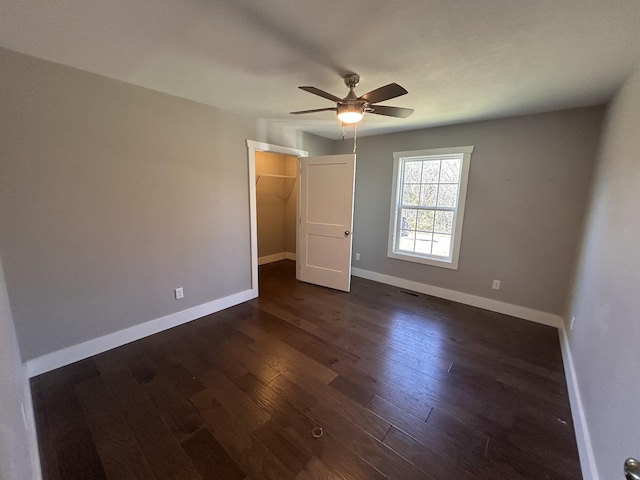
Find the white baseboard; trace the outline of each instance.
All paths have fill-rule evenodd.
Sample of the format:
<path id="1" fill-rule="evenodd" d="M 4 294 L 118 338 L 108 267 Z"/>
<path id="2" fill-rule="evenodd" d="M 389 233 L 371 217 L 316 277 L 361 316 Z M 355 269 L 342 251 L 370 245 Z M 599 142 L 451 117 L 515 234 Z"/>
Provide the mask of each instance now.
<path id="1" fill-rule="evenodd" d="M 26 365 L 29 377 L 33 377 L 134 341 L 194 320 L 252 299 L 258 296 L 257 288 L 244 291 L 222 298 L 134 326 L 94 339 L 44 355 L 27 361 Z"/>
<path id="2" fill-rule="evenodd" d="M 280 253 L 264 256 L 258 258 L 258 265 L 262 265 L 286 259 L 292 260 L 296 261 L 296 254 L 291 252 L 280 252 Z"/>
<path id="3" fill-rule="evenodd" d="M 558 315 L 481 297 L 457 291 L 447 289 L 388 275 L 352 267 L 352 275 L 409 290 L 477 307 L 558 328 L 563 319 Z"/>
<path id="4" fill-rule="evenodd" d="M 576 438 L 577 442 L 583 477 L 584 480 L 599 480 L 599 476 L 597 470 L 593 450 L 578 383 L 568 339 L 563 322 L 559 328 L 559 334 L 565 374 Z"/>

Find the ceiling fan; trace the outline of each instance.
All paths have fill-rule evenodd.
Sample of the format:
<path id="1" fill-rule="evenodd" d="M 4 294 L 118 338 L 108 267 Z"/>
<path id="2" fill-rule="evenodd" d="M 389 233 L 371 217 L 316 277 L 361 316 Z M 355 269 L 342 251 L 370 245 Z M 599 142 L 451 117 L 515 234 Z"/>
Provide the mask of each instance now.
<path id="1" fill-rule="evenodd" d="M 348 74 L 343 77 L 345 85 L 349 88 L 349 93 L 343 99 L 312 86 L 300 86 L 299 88 L 308 92 L 336 102 L 336 107 L 332 108 L 326 108 L 289 112 L 292 114 L 305 114 L 326 111 L 336 111 L 340 121 L 345 124 L 353 124 L 359 122 L 363 117 L 365 113 L 370 113 L 393 117 L 405 118 L 412 114 L 414 109 L 379 105 L 375 104 L 407 94 L 407 90 L 395 83 L 388 84 L 365 94 L 359 97 L 355 95 L 354 88 L 358 85 L 360 78 L 358 74 Z"/>

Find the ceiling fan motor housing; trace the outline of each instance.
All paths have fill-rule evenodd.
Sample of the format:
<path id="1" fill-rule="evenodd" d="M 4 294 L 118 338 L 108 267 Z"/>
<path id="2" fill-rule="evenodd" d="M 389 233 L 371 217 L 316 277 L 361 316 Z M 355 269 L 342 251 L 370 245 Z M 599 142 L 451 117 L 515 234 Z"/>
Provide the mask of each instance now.
<path id="1" fill-rule="evenodd" d="M 345 85 L 350 89 L 347 95 L 343 100 L 343 101 L 337 104 L 337 113 L 339 114 L 346 111 L 353 112 L 358 112 L 362 114 L 368 110 L 368 102 L 359 98 L 354 92 L 354 88 L 358 85 L 360 78 L 358 74 L 352 73 L 353 74 L 348 74 L 343 77 Z"/>
<path id="2" fill-rule="evenodd" d="M 360 102 L 354 102 L 351 103 L 338 104 L 337 109 L 337 114 L 339 115 L 346 112 L 354 112 L 365 113 L 366 109 L 364 103 Z"/>

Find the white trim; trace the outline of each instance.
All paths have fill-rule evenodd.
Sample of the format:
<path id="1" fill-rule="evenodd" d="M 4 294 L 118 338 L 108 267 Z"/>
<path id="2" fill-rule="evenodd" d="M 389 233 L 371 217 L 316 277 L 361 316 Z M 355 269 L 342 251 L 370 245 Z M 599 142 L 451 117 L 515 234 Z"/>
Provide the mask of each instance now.
<path id="1" fill-rule="evenodd" d="M 558 315 L 532 309 L 466 293 L 447 289 L 422 283 L 365 270 L 358 268 L 352 268 L 352 275 L 409 290 L 461 303 L 508 315 L 546 325 L 558 328 L 563 319 Z"/>
<path id="2" fill-rule="evenodd" d="M 292 260 L 296 261 L 296 254 L 291 252 L 281 252 L 275 254 L 264 256 L 258 258 L 258 265 L 261 265 L 279 261 L 286 259 Z"/>
<path id="3" fill-rule="evenodd" d="M 251 289 L 255 292 L 255 296 L 258 296 L 258 286 L 257 237 L 257 219 L 256 196 L 255 169 L 255 154 L 256 148 L 251 145 L 253 142 L 247 140 L 248 153 L 249 189 L 250 231 L 250 250 L 251 272 Z"/>
<path id="4" fill-rule="evenodd" d="M 259 262 L 258 258 L 257 237 L 257 220 L 255 170 L 255 151 L 278 153 L 291 156 L 304 157 L 309 156 L 307 151 L 260 142 L 247 139 L 246 142 L 247 147 L 248 167 L 249 174 L 248 178 L 249 192 L 250 228 L 251 280 L 251 288 L 254 293 L 254 297 L 258 297 L 258 268 Z"/>
<path id="5" fill-rule="evenodd" d="M 42 473 L 37 436 L 36 424 L 34 414 L 31 390 L 29 379 L 29 374 L 26 363 L 22 363 L 23 388 L 24 392 L 23 396 L 24 400 L 23 407 L 23 416 L 30 448 L 30 452 L 32 472 L 32 480 L 42 480 Z"/>
<path id="6" fill-rule="evenodd" d="M 442 155 L 461 154 L 471 154 L 474 150 L 474 146 L 463 146 L 459 147 L 450 147 L 429 149 L 406 151 L 398 152 L 394 152 L 394 159 L 414 157 L 433 156 Z"/>
<path id="7" fill-rule="evenodd" d="M 293 156 L 308 156 L 308 152 L 303 150 L 271 144 L 262 142 L 255 141 L 247 139 L 246 142 L 248 148 L 257 151 L 269 152 L 276 153 Z"/>
<path id="8" fill-rule="evenodd" d="M 583 477 L 586 480 L 599 480 L 595 459 L 581 396 L 567 334 L 564 328 L 564 323 L 561 323 L 559 329 L 560 342 L 564 366 L 566 380 L 575 432 L 578 448 Z"/>
<path id="9" fill-rule="evenodd" d="M 279 261 L 286 259 L 285 252 L 281 252 L 275 254 L 259 257 L 258 258 L 258 265 L 262 265 Z"/>
<path id="10" fill-rule="evenodd" d="M 250 300 L 257 296 L 253 289 L 250 289 L 181 311 L 140 324 L 109 334 L 29 360 L 26 363 L 29 377 L 33 377 L 120 346 L 191 321 Z"/>

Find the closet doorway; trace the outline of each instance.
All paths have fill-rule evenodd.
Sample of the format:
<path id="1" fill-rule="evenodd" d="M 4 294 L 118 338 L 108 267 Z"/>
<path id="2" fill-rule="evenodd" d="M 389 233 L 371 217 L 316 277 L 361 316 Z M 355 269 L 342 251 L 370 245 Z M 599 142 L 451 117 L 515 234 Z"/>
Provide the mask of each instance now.
<path id="1" fill-rule="evenodd" d="M 299 190 L 298 178 L 299 174 L 299 158 L 309 156 L 307 151 L 260 142 L 246 139 L 249 173 L 251 268 L 251 289 L 255 297 L 259 296 L 258 281 L 258 265 L 281 259 L 297 260 L 297 229 L 296 220 L 299 215 L 297 201 Z M 271 212 L 281 219 L 275 221 L 272 226 L 269 217 Z M 262 208 L 258 206 L 258 188 L 260 192 Z M 258 228 L 258 209 L 261 209 L 260 218 L 261 228 Z M 259 236 L 265 237 L 260 240 L 261 247 L 259 252 Z M 275 160 L 269 156 L 280 157 L 280 160 Z M 280 229 L 271 228 L 280 224 Z"/>
<path id="2" fill-rule="evenodd" d="M 257 220 L 258 255 L 258 266 L 286 259 L 296 261 L 297 198 L 298 157 L 279 153 L 258 151 L 255 155 L 256 206 Z"/>

